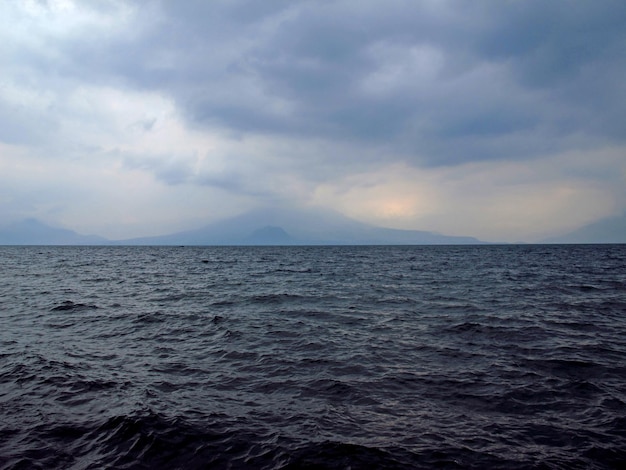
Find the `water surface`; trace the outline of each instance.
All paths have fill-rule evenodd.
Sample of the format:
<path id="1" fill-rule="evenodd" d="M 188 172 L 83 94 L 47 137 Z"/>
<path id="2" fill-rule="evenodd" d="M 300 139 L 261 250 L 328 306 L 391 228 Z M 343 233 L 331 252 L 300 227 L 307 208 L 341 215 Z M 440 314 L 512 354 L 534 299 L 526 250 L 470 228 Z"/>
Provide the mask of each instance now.
<path id="1" fill-rule="evenodd" d="M 626 460 L 626 245 L 596 246 L 257 247 L 0 247 L 0 464 L 1 468 L 615 468 Z"/>

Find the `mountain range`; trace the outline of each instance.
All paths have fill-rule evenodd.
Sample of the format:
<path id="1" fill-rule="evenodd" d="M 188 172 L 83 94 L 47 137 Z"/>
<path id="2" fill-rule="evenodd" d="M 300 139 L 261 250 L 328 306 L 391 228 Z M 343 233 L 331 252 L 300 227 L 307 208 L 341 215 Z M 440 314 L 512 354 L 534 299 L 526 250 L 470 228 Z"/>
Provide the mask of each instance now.
<path id="1" fill-rule="evenodd" d="M 251 211 L 244 214 L 209 224 L 201 228 L 164 235 L 120 240 L 110 240 L 94 235 L 82 235 L 67 229 L 54 228 L 34 219 L 28 219 L 0 228 L 0 245 L 104 245 L 108 244 L 121 245 L 374 245 L 405 244 L 480 244 L 484 242 L 472 237 L 448 236 L 426 231 L 402 230 L 379 227 L 359 222 L 332 211 L 312 210 L 299 210 L 266 208 Z"/>
<path id="2" fill-rule="evenodd" d="M 307 210 L 265 208 L 251 211 L 243 214 L 206 225 L 200 228 L 166 235 L 119 240 L 111 240 L 95 235 L 82 235 L 68 229 L 51 227 L 35 219 L 27 219 L 0 227 L 0 245 L 422 245 L 445 244 L 480 244 L 487 243 L 472 237 L 449 236 L 427 231 L 391 229 L 358 222 L 335 212 L 311 209 Z M 560 236 L 547 239 L 542 243 L 626 243 L 626 215 L 601 220 Z"/>
<path id="3" fill-rule="evenodd" d="M 484 242 L 472 237 L 464 237 L 448 236 L 424 231 L 391 229 L 374 226 L 356 221 L 335 212 L 311 209 L 305 210 L 264 208 L 251 211 L 241 215 L 213 223 L 197 229 L 162 236 L 138 238 L 119 242 L 124 244 L 139 245 L 347 245 L 410 244 L 479 244 Z"/>
<path id="4" fill-rule="evenodd" d="M 626 243 L 626 214 L 619 216 L 605 218 L 593 223 L 586 225 L 571 232 L 544 240 L 545 243 L 559 243 L 563 244 L 578 243 Z"/>
<path id="5" fill-rule="evenodd" d="M 5 226 L 0 229 L 0 245 L 98 245 L 110 243 L 106 238 L 93 235 L 82 235 L 68 229 L 58 228 L 51 227 L 33 218 L 29 218 Z"/>

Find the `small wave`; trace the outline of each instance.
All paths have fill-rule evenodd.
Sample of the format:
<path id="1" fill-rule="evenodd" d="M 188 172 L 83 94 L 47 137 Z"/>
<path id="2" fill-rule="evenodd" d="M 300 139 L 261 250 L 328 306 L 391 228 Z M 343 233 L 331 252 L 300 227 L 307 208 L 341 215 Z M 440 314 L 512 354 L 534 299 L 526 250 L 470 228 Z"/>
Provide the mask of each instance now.
<path id="1" fill-rule="evenodd" d="M 86 432 L 71 432 L 68 436 L 70 440 L 79 441 L 79 453 L 83 461 L 88 460 L 93 467 L 174 469 L 227 468 L 278 468 L 286 456 L 278 446 L 263 443 L 268 437 L 232 431 L 219 423 L 206 423 L 201 426 L 191 424 L 179 418 L 170 418 L 151 412 L 133 416 L 117 416 L 106 420 L 94 430 Z M 86 443 L 98 443 L 90 445 Z"/>
<path id="2" fill-rule="evenodd" d="M 254 303 L 263 304 L 278 304 L 284 302 L 302 299 L 302 296 L 294 294 L 280 293 L 282 294 L 272 294 L 256 295 L 251 297 L 251 301 Z"/>
<path id="3" fill-rule="evenodd" d="M 78 311 L 85 310 L 98 309 L 99 307 L 97 305 L 80 303 L 75 303 L 71 301 L 64 301 L 64 302 L 52 308 L 51 307 L 51 311 Z"/>
<path id="4" fill-rule="evenodd" d="M 526 365 L 537 371 L 550 376 L 559 377 L 577 380 L 584 380 L 593 377 L 602 377 L 606 370 L 604 366 L 595 362 L 575 359 L 535 359 L 526 361 Z"/>
<path id="5" fill-rule="evenodd" d="M 311 273 L 314 271 L 310 268 L 299 269 L 293 268 L 278 268 L 273 271 L 273 272 L 280 273 Z"/>
<path id="6" fill-rule="evenodd" d="M 424 448 L 414 451 L 391 447 L 387 448 L 372 447 L 349 443 L 326 441 L 320 443 L 310 444 L 302 447 L 293 452 L 289 461 L 282 469 L 291 470 L 303 468 L 310 469 L 370 469 L 374 468 L 389 469 L 431 469 L 435 468 L 448 469 L 484 468 L 519 469 L 546 468 L 542 466 L 537 466 L 527 461 L 499 457 L 491 453 L 475 451 L 465 447 Z"/>
<path id="7" fill-rule="evenodd" d="M 137 324 L 143 324 L 162 323 L 166 321 L 167 316 L 164 312 L 156 311 L 158 312 L 146 313 L 141 313 L 136 316 L 132 321 Z"/>

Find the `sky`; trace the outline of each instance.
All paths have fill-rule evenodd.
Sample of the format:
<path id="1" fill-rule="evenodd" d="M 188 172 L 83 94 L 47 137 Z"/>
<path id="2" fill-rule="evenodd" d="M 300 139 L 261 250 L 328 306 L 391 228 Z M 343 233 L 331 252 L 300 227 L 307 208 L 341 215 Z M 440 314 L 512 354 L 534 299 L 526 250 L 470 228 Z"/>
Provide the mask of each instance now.
<path id="1" fill-rule="evenodd" d="M 116 239 L 163 234 L 197 227 L 259 207 L 328 208 L 360 221 L 393 228 L 426 230 L 493 241 L 537 241 L 626 211 L 626 3 L 622 0 L 423 0 L 267 0 L 135 0 L 7 0 L 0 3 L 0 223 L 33 217 L 52 225 Z"/>

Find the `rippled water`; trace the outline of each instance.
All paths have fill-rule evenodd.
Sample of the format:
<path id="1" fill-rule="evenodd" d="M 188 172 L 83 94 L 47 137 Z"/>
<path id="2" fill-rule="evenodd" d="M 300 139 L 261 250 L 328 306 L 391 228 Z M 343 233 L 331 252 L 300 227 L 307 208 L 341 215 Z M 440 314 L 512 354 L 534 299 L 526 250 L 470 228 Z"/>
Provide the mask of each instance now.
<path id="1" fill-rule="evenodd" d="M 626 245 L 587 246 L 336 247 L 0 247 L 0 467 L 9 468 L 617 468 L 626 460 Z"/>

